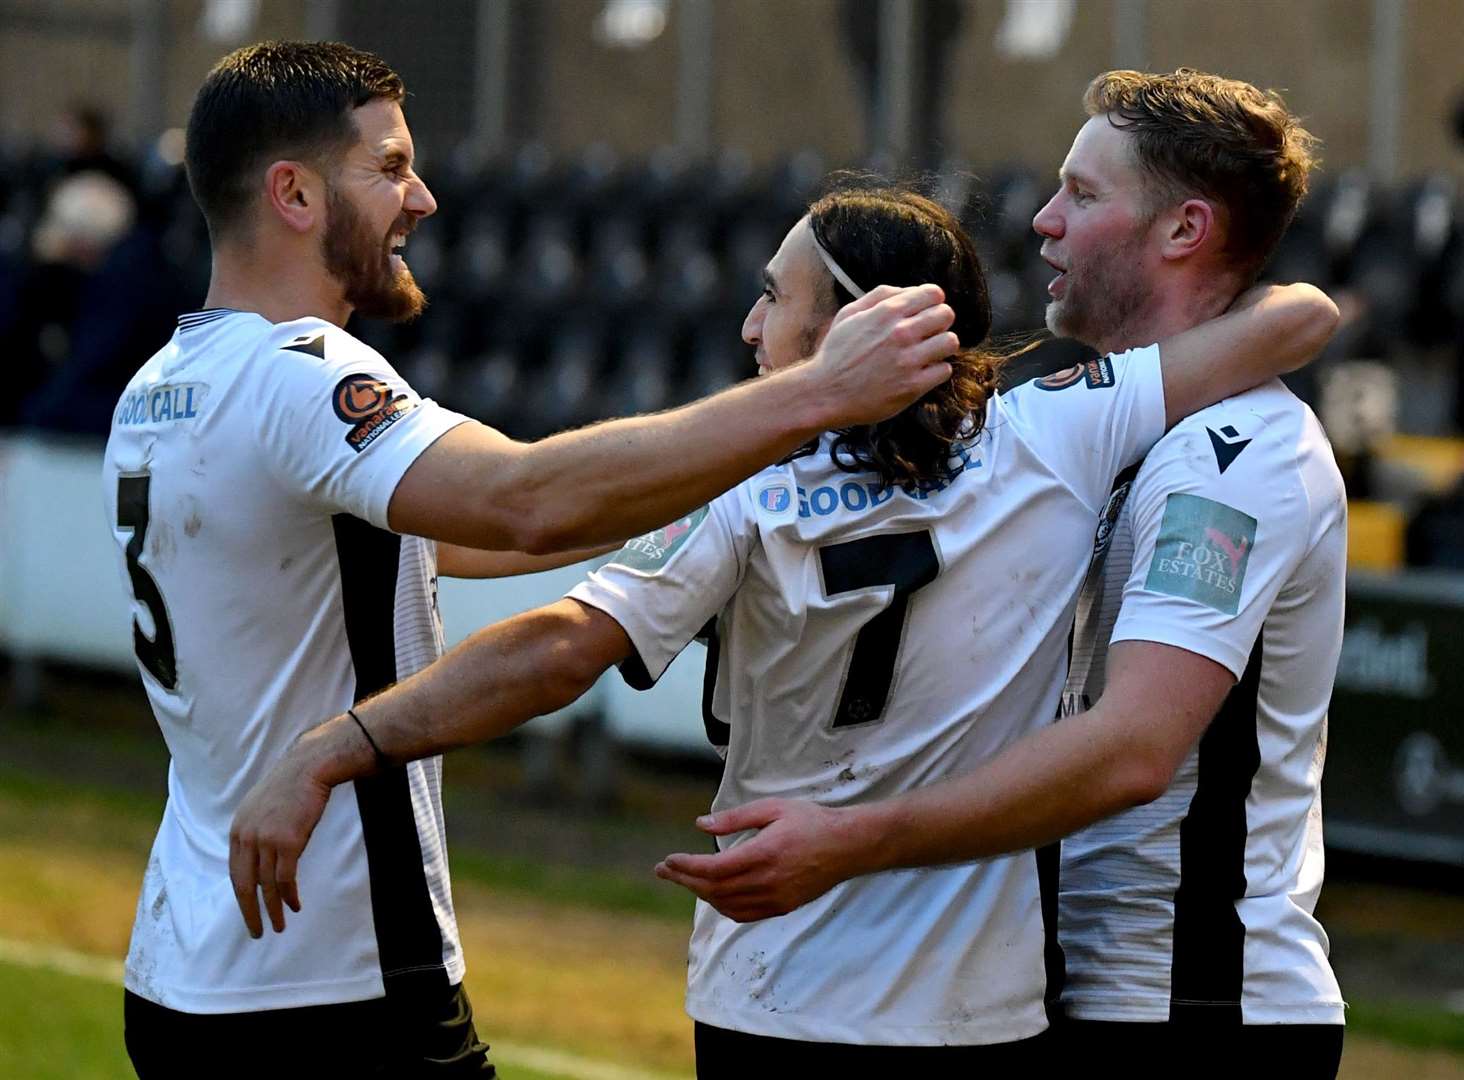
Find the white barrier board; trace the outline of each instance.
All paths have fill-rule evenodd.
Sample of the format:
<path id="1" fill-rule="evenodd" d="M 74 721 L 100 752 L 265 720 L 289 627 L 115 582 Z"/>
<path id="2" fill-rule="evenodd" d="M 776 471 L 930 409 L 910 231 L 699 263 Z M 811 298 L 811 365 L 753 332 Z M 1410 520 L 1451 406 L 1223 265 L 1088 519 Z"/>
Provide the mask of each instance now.
<path id="1" fill-rule="evenodd" d="M 0 435 L 0 611 L 0 649 L 16 657 L 62 660 L 125 673 L 136 673 L 131 634 L 132 608 L 104 513 L 100 476 L 103 451 L 94 441 Z M 568 710 L 530 723 L 529 730 L 552 731 L 574 716 L 595 709 L 603 711 L 614 736 L 632 745 L 712 755 L 703 735 L 700 706 L 705 649 L 695 644 L 673 664 L 655 689 L 641 694 L 631 690 L 612 671 Z M 489 581 L 441 580 L 439 596 L 448 643 L 455 644 L 474 630 L 527 609 L 557 600 L 594 566 L 590 563 L 539 574 Z"/>

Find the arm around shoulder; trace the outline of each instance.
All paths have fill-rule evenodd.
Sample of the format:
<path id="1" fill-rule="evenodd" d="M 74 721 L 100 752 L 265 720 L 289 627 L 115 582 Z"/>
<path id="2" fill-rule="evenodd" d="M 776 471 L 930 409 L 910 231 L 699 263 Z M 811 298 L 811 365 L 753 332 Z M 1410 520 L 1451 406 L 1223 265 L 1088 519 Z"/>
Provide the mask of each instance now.
<path id="1" fill-rule="evenodd" d="M 1172 426 L 1193 412 L 1305 365 L 1319 353 L 1336 331 L 1339 309 L 1326 294 L 1312 285 L 1302 283 L 1287 285 L 1262 285 L 1246 291 L 1226 313 L 1160 342 L 1167 426 Z"/>

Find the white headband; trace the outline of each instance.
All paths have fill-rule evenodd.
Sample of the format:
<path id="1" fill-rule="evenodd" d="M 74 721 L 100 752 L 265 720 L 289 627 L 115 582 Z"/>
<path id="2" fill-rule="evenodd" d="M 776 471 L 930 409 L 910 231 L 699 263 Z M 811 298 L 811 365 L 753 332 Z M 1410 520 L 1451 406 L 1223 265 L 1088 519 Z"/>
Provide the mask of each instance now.
<path id="1" fill-rule="evenodd" d="M 834 278 L 856 299 L 863 297 L 867 291 L 856 285 L 852 279 L 836 262 L 810 228 L 810 235 L 816 250 L 821 259 Z"/>

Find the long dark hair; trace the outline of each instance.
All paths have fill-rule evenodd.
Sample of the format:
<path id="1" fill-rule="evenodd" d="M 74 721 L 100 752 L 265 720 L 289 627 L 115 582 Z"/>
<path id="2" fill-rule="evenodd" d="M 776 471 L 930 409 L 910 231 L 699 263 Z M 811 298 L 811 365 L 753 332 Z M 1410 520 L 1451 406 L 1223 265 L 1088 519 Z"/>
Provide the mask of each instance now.
<path id="1" fill-rule="evenodd" d="M 814 202 L 807 211 L 814 237 L 856 284 L 867 290 L 881 284 L 902 286 L 932 283 L 939 285 L 956 316 L 952 327 L 963 347 L 951 360 L 954 376 L 892 418 L 877 424 L 846 429 L 837 434 L 832 450 L 835 464 L 847 471 L 877 471 L 886 486 L 910 486 L 947 477 L 952 444 L 976 436 L 985 424 L 987 402 L 995 390 L 1003 355 L 984 346 L 992 320 L 985 276 L 972 241 L 953 215 L 931 199 L 905 188 L 839 180 L 840 185 Z M 853 296 L 835 280 L 832 284 L 837 307 L 853 300 Z"/>

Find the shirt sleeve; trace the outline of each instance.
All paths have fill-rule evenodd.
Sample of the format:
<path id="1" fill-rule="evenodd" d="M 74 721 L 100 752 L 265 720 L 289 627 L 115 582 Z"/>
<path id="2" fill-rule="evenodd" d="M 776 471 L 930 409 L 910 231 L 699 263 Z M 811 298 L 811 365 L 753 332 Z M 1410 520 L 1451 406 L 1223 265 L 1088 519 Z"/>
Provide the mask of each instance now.
<path id="1" fill-rule="evenodd" d="M 387 529 L 387 509 L 398 482 L 417 457 L 448 430 L 471 419 L 418 396 L 381 355 L 336 326 L 315 319 L 277 326 L 264 355 L 253 359 L 260 365 L 260 451 L 270 469 L 286 488 L 332 512 L 345 512 Z"/>
<path id="2" fill-rule="evenodd" d="M 665 527 L 636 538 L 566 595 L 607 613 L 626 630 L 636 653 L 621 665 L 621 674 L 632 687 L 644 690 L 652 686 L 678 654 L 690 643 L 729 601 L 742 580 L 757 533 L 744 485 L 724 494 L 710 504 Z"/>
<path id="3" fill-rule="evenodd" d="M 1159 346 L 1153 345 L 1094 359 L 1015 388 L 998 398 L 1004 417 L 1050 469 L 1096 513 L 1106 501 L 1118 473 L 1141 459 L 1165 432 L 1165 410 Z"/>
<path id="4" fill-rule="evenodd" d="M 1268 612 L 1305 553 L 1309 540 L 1307 500 L 1293 454 L 1258 437 L 1248 454 L 1243 447 L 1220 473 L 1217 461 L 1234 447 L 1211 447 L 1205 423 L 1187 420 L 1157 445 L 1136 476 L 1126 511 L 1131 513 L 1134 538 L 1133 564 L 1111 640 L 1143 640 L 1176 646 L 1218 662 L 1241 679 Z"/>

